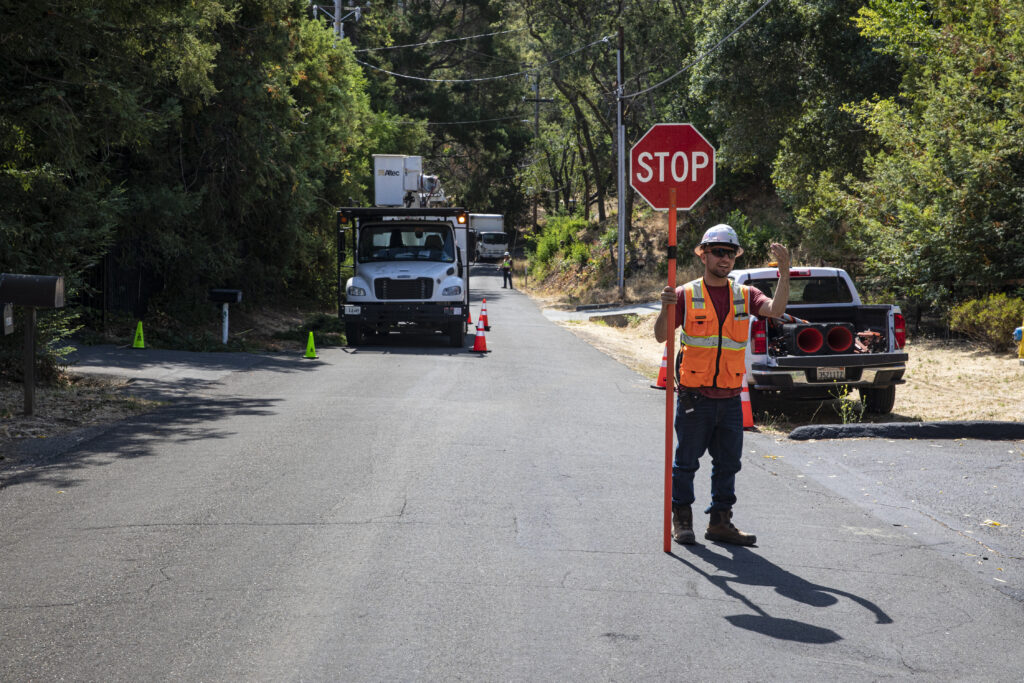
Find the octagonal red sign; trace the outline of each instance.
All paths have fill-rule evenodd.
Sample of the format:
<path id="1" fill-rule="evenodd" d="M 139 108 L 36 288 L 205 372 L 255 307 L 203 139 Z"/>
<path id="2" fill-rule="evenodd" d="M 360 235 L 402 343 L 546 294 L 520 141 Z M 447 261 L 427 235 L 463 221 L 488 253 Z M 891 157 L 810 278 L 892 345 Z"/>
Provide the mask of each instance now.
<path id="1" fill-rule="evenodd" d="M 655 210 L 669 210 L 669 189 L 675 186 L 677 209 L 690 210 L 715 184 L 715 149 L 690 123 L 665 123 L 652 126 L 630 150 L 630 184 Z"/>

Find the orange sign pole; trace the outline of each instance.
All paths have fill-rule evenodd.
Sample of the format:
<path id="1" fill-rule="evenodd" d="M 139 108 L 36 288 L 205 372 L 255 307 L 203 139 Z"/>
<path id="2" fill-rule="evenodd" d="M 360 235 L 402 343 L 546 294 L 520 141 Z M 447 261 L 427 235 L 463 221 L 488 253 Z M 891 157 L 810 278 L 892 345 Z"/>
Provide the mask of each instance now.
<path id="1" fill-rule="evenodd" d="M 667 368 L 665 393 L 666 399 L 665 462 L 664 499 L 664 536 L 663 551 L 668 554 L 671 550 L 671 526 L 672 474 L 674 435 L 675 365 L 674 339 L 675 335 L 675 307 L 667 311 L 666 321 L 668 333 L 666 343 Z M 669 190 L 668 225 L 668 286 L 675 290 L 676 284 L 677 205 L 676 188 L 672 186 Z"/>

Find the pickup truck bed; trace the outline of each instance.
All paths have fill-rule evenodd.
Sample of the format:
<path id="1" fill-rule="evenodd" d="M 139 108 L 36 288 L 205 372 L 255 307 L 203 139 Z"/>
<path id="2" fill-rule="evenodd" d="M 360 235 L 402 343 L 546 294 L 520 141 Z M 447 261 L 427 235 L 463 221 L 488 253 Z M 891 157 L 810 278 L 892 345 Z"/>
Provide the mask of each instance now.
<path id="1" fill-rule="evenodd" d="M 902 348 L 905 338 L 903 318 L 897 305 L 863 305 L 850 276 L 840 268 L 791 268 L 790 304 L 785 311 L 794 319 L 785 321 L 752 319 L 747 357 L 749 386 L 752 401 L 772 396 L 797 399 L 829 400 L 855 389 L 859 391 L 868 411 L 882 414 L 892 412 L 896 386 L 902 383 L 908 357 Z M 740 283 L 756 286 L 769 296 L 773 296 L 779 272 L 773 268 L 735 271 L 730 275 Z M 833 349 L 827 344 L 799 344 L 797 335 L 811 327 L 811 339 L 820 340 L 836 327 L 842 327 L 839 336 L 854 343 L 844 350 Z"/>

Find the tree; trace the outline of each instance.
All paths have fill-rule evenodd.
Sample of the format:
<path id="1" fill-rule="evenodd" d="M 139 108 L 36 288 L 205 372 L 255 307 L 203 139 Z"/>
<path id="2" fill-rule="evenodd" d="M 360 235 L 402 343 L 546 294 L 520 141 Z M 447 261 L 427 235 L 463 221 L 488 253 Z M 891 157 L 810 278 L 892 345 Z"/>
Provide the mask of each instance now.
<path id="1" fill-rule="evenodd" d="M 134 3 L 94 0 L 41 6 L 6 0 L 0 4 L 0 89 L 0 196 L 0 263 L 5 271 L 64 275 L 70 299 L 83 286 L 83 273 L 101 257 L 122 223 L 132 219 L 129 197 L 132 191 L 119 171 L 124 154 L 139 154 L 180 115 L 179 102 L 170 89 L 200 100 L 213 94 L 211 73 L 218 46 L 211 40 L 211 29 L 229 16 L 216 0 L 197 0 L 184 7 L 168 0 Z M 51 367 L 56 360 L 54 342 L 72 323 L 60 312 L 61 324 L 43 320 L 39 345 Z M 0 343 L 0 366 L 11 359 L 11 342 Z"/>
<path id="2" fill-rule="evenodd" d="M 865 157 L 863 175 L 823 173 L 815 187 L 814 200 L 801 214 L 802 223 L 832 226 L 846 234 L 865 259 L 868 272 L 890 284 L 905 302 L 944 309 L 957 297 L 970 293 L 995 291 L 1020 277 L 1024 264 L 1024 124 L 1019 116 L 1024 106 L 1024 7 L 1011 0 L 988 0 L 972 3 L 946 1 L 874 0 L 858 14 L 857 23 L 864 35 L 878 41 L 878 49 L 899 59 L 905 70 L 898 97 L 864 99 L 846 108 L 880 141 L 880 150 Z"/>
<path id="3" fill-rule="evenodd" d="M 526 152 L 529 130 L 520 120 L 523 116 L 521 79 L 504 77 L 520 71 L 522 62 L 514 37 L 500 24 L 502 3 L 482 0 L 437 3 L 421 1 L 377 4 L 365 16 L 356 35 L 356 57 L 366 66 L 373 106 L 408 124 L 418 124 L 431 133 L 417 141 L 398 140 L 373 150 L 379 153 L 423 154 L 428 172 L 439 175 L 448 195 L 473 210 L 512 214 L 523 207 L 514 186 L 516 171 Z"/>

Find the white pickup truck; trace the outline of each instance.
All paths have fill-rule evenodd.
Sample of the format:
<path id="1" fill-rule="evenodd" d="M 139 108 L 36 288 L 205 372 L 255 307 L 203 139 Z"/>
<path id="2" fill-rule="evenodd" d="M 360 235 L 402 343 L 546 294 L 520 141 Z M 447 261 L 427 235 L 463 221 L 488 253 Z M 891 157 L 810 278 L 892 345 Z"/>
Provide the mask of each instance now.
<path id="1" fill-rule="evenodd" d="M 857 389 L 868 412 L 879 414 L 891 413 L 894 405 L 896 385 L 902 384 L 907 362 L 905 319 L 896 305 L 863 305 L 851 277 L 843 269 L 823 267 L 803 267 L 790 269 L 790 293 L 786 319 L 764 319 L 752 316 L 747 356 L 747 377 L 752 401 L 767 397 L 822 400 L 836 397 L 846 389 Z M 769 297 L 773 297 L 780 272 L 776 268 L 735 270 L 729 275 L 739 283 L 756 287 Z"/>

